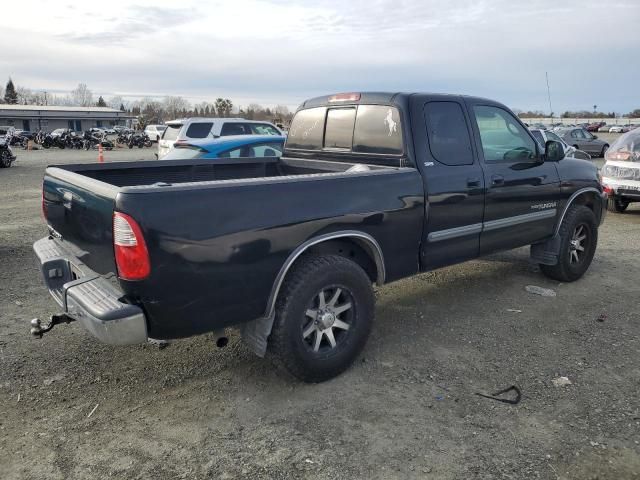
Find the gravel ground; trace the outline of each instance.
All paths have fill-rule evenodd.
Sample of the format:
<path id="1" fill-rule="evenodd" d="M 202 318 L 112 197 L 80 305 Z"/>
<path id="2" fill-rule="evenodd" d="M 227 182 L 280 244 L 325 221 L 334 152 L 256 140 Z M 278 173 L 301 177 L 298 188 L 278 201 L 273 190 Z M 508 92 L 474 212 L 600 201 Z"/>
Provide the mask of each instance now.
<path id="1" fill-rule="evenodd" d="M 402 478 L 465 479 L 640 479 L 640 316 L 638 309 L 640 270 L 640 206 L 633 205 L 625 215 L 610 214 L 600 232 L 600 242 L 593 265 L 582 281 L 559 285 L 529 267 L 527 249 L 519 249 L 393 283 L 378 290 L 376 325 L 364 353 L 351 369 L 338 378 L 320 385 L 304 385 L 275 373 L 269 363 L 252 355 L 235 334 L 226 349 L 217 349 L 208 335 L 177 341 L 163 350 L 151 345 L 114 347 L 97 344 L 79 325 L 60 326 L 41 340 L 29 338 L 29 319 L 45 318 L 58 310 L 44 288 L 31 249 L 32 242 L 46 234 L 40 216 L 40 184 L 45 164 L 95 160 L 96 152 L 52 151 L 21 152 L 13 168 L 0 171 L 0 473 L 3 479 L 135 478 L 374 479 Z M 475 395 L 493 392 L 515 384 L 522 390 L 522 401 L 514 406 Z M 107 161 L 153 158 L 153 149 L 106 152 Z M 544 297 L 525 292 L 526 284 L 555 289 L 557 297 Z M 568 377 L 570 385 L 553 386 L 557 377 Z"/>

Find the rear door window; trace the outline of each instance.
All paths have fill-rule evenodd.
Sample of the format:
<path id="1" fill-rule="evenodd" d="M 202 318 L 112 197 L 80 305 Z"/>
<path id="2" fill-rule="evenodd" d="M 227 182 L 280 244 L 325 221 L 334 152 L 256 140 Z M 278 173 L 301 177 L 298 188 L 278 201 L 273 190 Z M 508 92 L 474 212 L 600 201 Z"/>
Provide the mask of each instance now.
<path id="1" fill-rule="evenodd" d="M 287 139 L 287 148 L 299 149 L 316 150 L 322 149 L 323 143 L 323 133 L 326 107 L 317 107 L 304 110 L 300 110 L 294 117 L 290 127 Z"/>
<path id="2" fill-rule="evenodd" d="M 185 135 L 189 138 L 195 138 L 193 139 L 202 138 L 207 138 L 211 132 L 213 126 L 213 122 L 195 122 L 190 124 Z"/>
<path id="3" fill-rule="evenodd" d="M 178 135 L 182 127 L 182 125 L 168 125 L 162 137 L 163 140 L 171 141 L 175 141 L 178 137 Z"/>
<path id="4" fill-rule="evenodd" d="M 384 154 L 399 154 L 403 153 L 402 128 L 398 110 L 394 107 L 378 105 L 360 105 L 358 108 L 353 137 L 353 152 Z"/>
<path id="5" fill-rule="evenodd" d="M 468 165 L 473 164 L 473 155 L 470 137 L 464 114 L 460 105 L 455 102 L 430 102 L 425 105 L 424 112 L 430 150 L 434 158 L 439 162 L 449 166 Z"/>
<path id="6" fill-rule="evenodd" d="M 356 115 L 356 108 L 340 108 L 338 109 L 331 109 L 327 112 L 325 132 L 324 143 L 324 148 L 351 150 L 352 147 L 353 133 Z"/>
<path id="7" fill-rule="evenodd" d="M 246 124 L 235 122 L 228 122 L 223 125 L 220 135 L 222 136 L 243 135 L 251 134 L 251 130 L 247 126 Z"/>
<path id="8" fill-rule="evenodd" d="M 251 130 L 251 133 L 261 135 L 281 135 L 279 131 L 271 125 L 267 124 L 248 124 Z"/>

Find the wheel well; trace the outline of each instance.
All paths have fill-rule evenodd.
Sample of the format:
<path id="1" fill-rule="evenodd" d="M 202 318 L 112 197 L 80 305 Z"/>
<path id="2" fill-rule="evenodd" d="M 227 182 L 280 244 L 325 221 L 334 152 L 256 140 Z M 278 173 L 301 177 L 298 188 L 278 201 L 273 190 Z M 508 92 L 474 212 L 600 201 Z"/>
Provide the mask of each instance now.
<path id="1" fill-rule="evenodd" d="M 573 200 L 572 204 L 579 205 L 584 205 L 586 206 L 596 213 L 595 209 L 596 197 L 595 192 L 589 191 L 581 194 Z"/>
<path id="2" fill-rule="evenodd" d="M 343 238 L 333 239 L 310 246 L 301 257 L 311 254 L 331 254 L 341 256 L 353 261 L 363 268 L 373 283 L 380 280 L 375 259 L 372 256 L 371 252 L 364 248 L 360 240 L 348 237 Z"/>

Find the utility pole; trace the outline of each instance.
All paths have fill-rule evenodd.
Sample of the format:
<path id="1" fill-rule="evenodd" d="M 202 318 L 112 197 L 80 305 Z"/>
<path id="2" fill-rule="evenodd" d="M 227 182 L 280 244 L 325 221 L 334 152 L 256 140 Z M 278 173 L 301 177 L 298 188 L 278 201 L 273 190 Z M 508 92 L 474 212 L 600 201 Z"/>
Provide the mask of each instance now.
<path id="1" fill-rule="evenodd" d="M 548 72 L 545 72 L 546 78 L 547 89 L 548 95 L 548 99 L 549 107 L 550 111 L 551 121 L 553 121 L 553 111 L 551 103 L 550 89 L 549 82 Z"/>

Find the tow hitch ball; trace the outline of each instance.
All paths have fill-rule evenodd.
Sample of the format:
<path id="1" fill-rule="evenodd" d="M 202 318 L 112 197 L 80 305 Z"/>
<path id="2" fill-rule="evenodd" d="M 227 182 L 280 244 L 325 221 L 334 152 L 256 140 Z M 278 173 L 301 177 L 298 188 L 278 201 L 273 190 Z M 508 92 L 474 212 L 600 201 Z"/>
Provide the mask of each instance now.
<path id="1" fill-rule="evenodd" d="M 47 323 L 43 324 L 41 320 L 37 318 L 31 319 L 31 326 L 30 333 L 38 338 L 42 338 L 43 334 L 49 332 L 56 325 L 64 323 L 70 323 L 75 320 L 65 314 L 60 315 L 52 315 Z"/>

